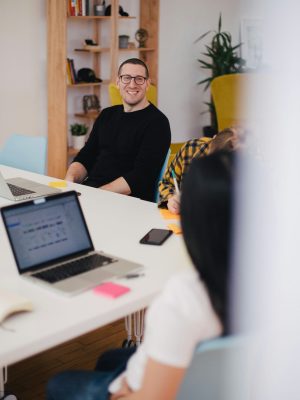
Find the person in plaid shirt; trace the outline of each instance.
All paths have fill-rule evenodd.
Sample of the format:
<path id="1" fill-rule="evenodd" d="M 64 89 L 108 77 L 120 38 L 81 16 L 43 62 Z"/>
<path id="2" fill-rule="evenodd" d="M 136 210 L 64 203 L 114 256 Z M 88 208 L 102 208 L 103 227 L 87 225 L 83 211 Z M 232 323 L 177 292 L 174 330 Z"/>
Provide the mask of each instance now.
<path id="1" fill-rule="evenodd" d="M 216 135 L 212 138 L 204 137 L 187 141 L 178 152 L 167 169 L 162 179 L 159 183 L 159 197 L 160 195 L 158 206 L 160 208 L 168 208 L 171 213 L 179 214 L 180 210 L 180 201 L 179 196 L 176 192 L 173 175 L 174 173 L 179 188 L 193 158 L 205 156 L 219 150 L 234 150 L 237 146 L 242 132 L 242 128 L 227 128 Z"/>

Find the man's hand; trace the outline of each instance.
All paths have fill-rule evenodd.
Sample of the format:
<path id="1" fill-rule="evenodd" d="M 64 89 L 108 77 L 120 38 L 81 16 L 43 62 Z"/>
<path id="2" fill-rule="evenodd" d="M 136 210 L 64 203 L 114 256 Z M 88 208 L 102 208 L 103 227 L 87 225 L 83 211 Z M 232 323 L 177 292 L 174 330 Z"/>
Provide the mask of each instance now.
<path id="1" fill-rule="evenodd" d="M 168 199 L 168 201 L 167 206 L 170 212 L 174 214 L 179 214 L 180 212 L 180 198 L 177 194 L 172 196 Z"/>
<path id="2" fill-rule="evenodd" d="M 66 174 L 65 179 L 66 180 L 70 182 L 80 183 L 84 180 L 87 175 L 87 171 L 86 169 L 81 163 L 77 162 L 73 162 L 68 169 Z"/>

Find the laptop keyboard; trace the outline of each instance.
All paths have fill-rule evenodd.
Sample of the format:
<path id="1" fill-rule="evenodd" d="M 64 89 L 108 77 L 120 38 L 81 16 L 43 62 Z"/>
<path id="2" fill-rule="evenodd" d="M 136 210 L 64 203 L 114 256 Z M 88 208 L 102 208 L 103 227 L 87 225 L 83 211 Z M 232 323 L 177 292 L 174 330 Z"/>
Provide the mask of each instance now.
<path id="1" fill-rule="evenodd" d="M 17 186 L 10 183 L 7 183 L 11 192 L 14 195 L 12 196 L 17 196 L 29 194 L 35 193 L 36 192 Z"/>
<path id="2" fill-rule="evenodd" d="M 100 267 L 105 266 L 112 263 L 118 260 L 111 258 L 98 254 L 94 254 L 69 262 L 60 265 L 51 269 L 45 270 L 32 275 L 33 276 L 46 281 L 50 283 L 54 283 L 63 280 L 80 274 L 94 269 Z"/>

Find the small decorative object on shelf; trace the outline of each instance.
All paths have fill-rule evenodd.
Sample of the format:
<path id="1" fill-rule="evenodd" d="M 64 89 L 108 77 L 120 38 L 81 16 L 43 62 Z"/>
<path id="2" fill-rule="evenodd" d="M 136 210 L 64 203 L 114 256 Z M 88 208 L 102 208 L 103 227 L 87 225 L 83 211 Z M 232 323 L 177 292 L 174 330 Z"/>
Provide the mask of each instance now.
<path id="1" fill-rule="evenodd" d="M 103 16 L 105 15 L 105 11 L 106 7 L 105 4 L 105 0 L 101 1 L 97 0 L 95 4 L 94 5 L 94 15 L 97 16 Z"/>
<path id="2" fill-rule="evenodd" d="M 88 68 L 81 68 L 83 69 L 79 69 L 77 73 L 77 82 L 80 83 L 91 83 L 102 82 L 102 79 L 96 77 L 95 73 L 92 69 Z"/>
<path id="3" fill-rule="evenodd" d="M 131 49 L 135 49 L 136 47 L 135 43 L 133 42 L 128 42 L 128 48 Z"/>
<path id="4" fill-rule="evenodd" d="M 83 97 L 83 109 L 84 113 L 95 112 L 100 112 L 100 104 L 99 99 L 97 95 L 86 95 L 84 96 Z"/>
<path id="5" fill-rule="evenodd" d="M 85 39 L 84 49 L 91 51 L 99 51 L 101 49 L 100 45 L 97 45 L 99 44 L 95 42 L 91 39 Z"/>
<path id="6" fill-rule="evenodd" d="M 123 6 L 119 6 L 119 15 L 124 17 L 128 17 L 130 15 L 126 12 L 125 12 L 123 8 L 121 7 Z M 105 16 L 111 16 L 111 5 L 108 5 L 106 8 L 105 12 Z"/>
<path id="7" fill-rule="evenodd" d="M 139 28 L 135 34 L 135 38 L 139 44 L 138 48 L 145 48 L 146 46 L 146 42 L 149 36 L 148 31 L 146 29 L 140 28 L 140 30 Z"/>
<path id="8" fill-rule="evenodd" d="M 119 35 L 119 48 L 121 49 L 128 48 L 129 36 L 127 35 Z"/>
<path id="9" fill-rule="evenodd" d="M 70 126 L 70 128 L 72 136 L 73 147 L 78 150 L 79 150 L 84 146 L 87 132 L 89 127 L 84 124 L 80 124 L 76 123 Z"/>

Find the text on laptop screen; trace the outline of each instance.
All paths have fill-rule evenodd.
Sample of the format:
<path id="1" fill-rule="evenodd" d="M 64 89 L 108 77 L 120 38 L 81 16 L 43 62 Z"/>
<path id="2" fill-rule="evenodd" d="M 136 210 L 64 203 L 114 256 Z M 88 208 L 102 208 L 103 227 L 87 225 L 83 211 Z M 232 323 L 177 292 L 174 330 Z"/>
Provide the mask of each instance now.
<path id="1" fill-rule="evenodd" d="M 93 249 L 92 244 L 83 219 L 81 213 L 76 197 L 74 196 L 54 197 L 37 200 L 27 203 L 16 208 L 5 210 L 4 215 L 5 224 L 7 229 L 19 268 L 23 272 L 27 269 L 63 257 L 67 257 L 82 251 Z"/>

